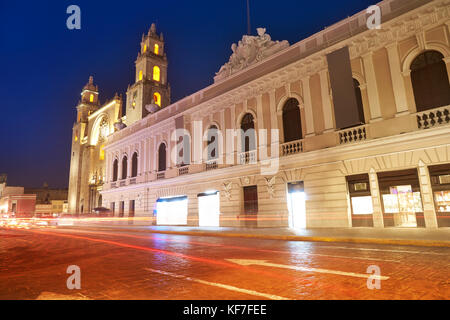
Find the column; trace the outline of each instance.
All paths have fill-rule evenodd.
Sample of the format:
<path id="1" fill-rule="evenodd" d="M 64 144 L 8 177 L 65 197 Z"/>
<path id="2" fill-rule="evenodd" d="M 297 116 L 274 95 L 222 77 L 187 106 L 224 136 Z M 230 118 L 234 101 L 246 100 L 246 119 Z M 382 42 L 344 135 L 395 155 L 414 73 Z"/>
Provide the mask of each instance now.
<path id="1" fill-rule="evenodd" d="M 262 105 L 262 96 L 260 93 L 256 98 L 256 103 L 258 123 L 258 130 L 263 129 L 268 129 L 264 127 L 264 119 Z M 257 131 L 256 133 L 258 140 L 258 145 L 260 148 L 261 144 L 261 141 L 259 141 L 259 134 Z"/>
<path id="2" fill-rule="evenodd" d="M 310 76 L 307 76 L 301 80 L 302 82 L 303 92 L 303 96 L 305 108 L 306 124 L 306 137 L 315 135 L 314 130 L 314 121 L 312 108 L 312 104 L 310 88 Z"/>
<path id="3" fill-rule="evenodd" d="M 220 134 L 219 136 L 221 140 L 221 142 L 219 142 L 220 153 L 218 153 L 219 157 L 219 164 L 223 164 L 225 163 L 226 149 L 226 134 L 225 115 L 225 109 L 222 109 L 220 113 L 220 124 L 219 122 L 220 128 Z"/>
<path id="4" fill-rule="evenodd" d="M 432 191 L 430 178 L 429 176 L 429 172 L 427 168 L 422 160 L 420 159 L 419 164 L 418 172 L 421 192 L 422 194 L 424 215 L 425 225 L 426 228 L 433 229 L 437 228 L 437 219 L 435 211 Z"/>
<path id="5" fill-rule="evenodd" d="M 379 188 L 377 175 L 374 168 L 369 169 L 369 177 L 371 194 L 372 198 L 373 208 L 373 223 L 375 228 L 382 228 L 384 227 L 384 223 L 381 202 Z"/>
<path id="6" fill-rule="evenodd" d="M 128 179 L 131 175 L 131 163 L 132 155 L 131 153 L 132 151 L 131 147 L 128 147 L 127 154 L 128 152 L 127 163 L 127 174 L 126 178 Z"/>
<path id="7" fill-rule="evenodd" d="M 406 90 L 401 68 L 401 64 L 398 51 L 398 46 L 397 42 L 395 42 L 386 46 L 388 55 L 391 76 L 397 112 L 396 116 L 401 116 L 409 113 L 407 102 L 406 94 Z"/>
<path id="8" fill-rule="evenodd" d="M 271 89 L 269 92 L 270 111 L 271 117 L 271 128 L 274 129 L 278 129 L 277 111 L 276 106 L 275 89 Z"/>
<path id="9" fill-rule="evenodd" d="M 447 70 L 448 76 L 449 74 L 449 80 L 450 78 L 450 56 L 448 57 L 446 57 L 442 60 L 445 62 Z"/>
<path id="10" fill-rule="evenodd" d="M 377 85 L 375 71 L 373 63 L 373 56 L 372 52 L 363 55 L 363 62 L 365 71 L 367 88 L 369 103 L 370 108 L 371 118 L 370 122 L 373 122 L 382 120 L 381 113 L 381 109 L 379 97 L 378 87 Z"/>
<path id="11" fill-rule="evenodd" d="M 321 87 L 321 92 L 323 111 L 325 128 L 324 132 L 334 131 L 334 126 L 331 99 L 329 87 L 328 77 L 328 73 L 327 69 L 324 69 L 319 72 Z"/>

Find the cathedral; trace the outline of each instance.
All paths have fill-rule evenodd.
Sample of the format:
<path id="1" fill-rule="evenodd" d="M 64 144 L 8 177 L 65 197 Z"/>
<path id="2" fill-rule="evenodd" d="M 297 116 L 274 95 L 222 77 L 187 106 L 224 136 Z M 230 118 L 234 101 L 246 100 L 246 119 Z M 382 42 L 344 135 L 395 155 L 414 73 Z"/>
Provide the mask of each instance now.
<path id="1" fill-rule="evenodd" d="M 212 227 L 250 227 L 331 228 L 335 227 L 402 228 L 434 228 L 450 226 L 450 83 L 450 6 L 447 0 L 383 0 L 378 5 L 382 13 L 382 28 L 369 28 L 365 9 L 295 44 L 271 39 L 265 28 L 257 28 L 257 35 L 246 35 L 231 47 L 230 59 L 215 73 L 214 83 L 176 102 L 171 101 L 167 73 L 168 65 L 162 33 L 157 34 L 155 24 L 142 38 L 136 63 L 135 83 L 128 87 L 125 104 L 126 116 L 122 115 L 122 100 L 118 95 L 102 106 L 98 101 L 98 90 L 91 77 L 81 94 L 76 122 L 73 128 L 69 194 L 70 211 L 74 213 L 87 213 L 100 206 L 110 209 L 115 217 L 139 217 L 153 224 Z"/>
<path id="2" fill-rule="evenodd" d="M 167 68 L 168 64 L 165 52 L 163 33 L 157 34 L 155 24 L 152 24 L 147 35 L 143 35 L 138 55 L 135 63 L 136 67 L 136 74 L 135 83 L 128 87 L 126 102 L 126 116 L 123 116 L 123 105 L 122 96 L 116 95 L 101 106 L 99 100 L 99 90 L 92 76 L 82 90 L 81 99 L 76 107 L 77 113 L 77 118 L 72 131 L 72 142 L 68 198 L 70 214 L 91 213 L 93 209 L 103 206 L 101 191 L 106 178 L 105 146 L 108 136 L 114 132 L 145 117 L 149 113 L 144 106 L 152 104 L 162 108 L 170 104 L 170 87 L 167 81 Z"/>

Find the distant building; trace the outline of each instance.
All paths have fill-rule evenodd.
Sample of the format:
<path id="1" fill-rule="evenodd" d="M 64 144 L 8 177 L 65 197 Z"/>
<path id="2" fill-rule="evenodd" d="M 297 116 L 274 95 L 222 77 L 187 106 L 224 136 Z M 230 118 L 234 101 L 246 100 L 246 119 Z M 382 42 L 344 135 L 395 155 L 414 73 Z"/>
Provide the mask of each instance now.
<path id="1" fill-rule="evenodd" d="M 36 194 L 24 194 L 24 188 L 22 187 L 6 186 L 6 178 L 3 183 L 0 183 L 0 214 L 9 216 L 22 217 L 32 217 L 35 212 L 36 198 Z"/>
<path id="2" fill-rule="evenodd" d="M 43 187 L 39 188 L 26 188 L 24 189 L 24 193 L 29 194 L 36 194 L 36 198 L 37 204 L 50 204 L 55 200 L 62 201 L 66 200 L 67 202 L 68 193 L 68 189 L 58 188 L 50 188 L 45 184 Z"/>

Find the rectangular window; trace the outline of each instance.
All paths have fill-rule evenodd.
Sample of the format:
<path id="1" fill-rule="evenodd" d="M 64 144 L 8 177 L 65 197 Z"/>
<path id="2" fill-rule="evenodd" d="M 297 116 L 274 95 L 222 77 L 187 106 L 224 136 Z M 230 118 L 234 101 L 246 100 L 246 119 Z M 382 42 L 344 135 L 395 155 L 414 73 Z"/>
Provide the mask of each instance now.
<path id="1" fill-rule="evenodd" d="M 382 172 L 377 174 L 379 183 L 380 191 L 383 207 L 383 218 L 385 227 L 425 227 L 423 208 L 419 181 L 418 176 L 417 169 L 409 169 L 409 170 Z"/>
<path id="2" fill-rule="evenodd" d="M 304 189 L 304 185 L 303 181 L 298 181 L 296 182 L 288 183 L 288 193 L 287 198 L 289 214 L 288 220 L 290 228 L 298 229 L 302 228 L 306 228 L 306 199 Z"/>
<path id="3" fill-rule="evenodd" d="M 157 201 L 157 210 L 156 208 L 157 224 L 160 225 L 187 225 L 188 205 L 188 198 L 185 196 L 178 196 L 180 197 L 159 198 Z"/>
<path id="4" fill-rule="evenodd" d="M 110 207 L 112 215 L 113 217 L 115 214 L 115 202 L 111 202 Z"/>
<path id="5" fill-rule="evenodd" d="M 198 199 L 199 213 L 199 226 L 208 227 L 219 227 L 220 223 L 220 197 L 219 192 L 215 191 L 216 192 L 204 193 L 197 195 Z"/>
<path id="6" fill-rule="evenodd" d="M 373 205 L 370 188 L 369 178 L 369 174 L 362 174 L 358 175 L 346 176 L 350 198 L 351 209 L 352 215 L 352 227 L 373 227 Z"/>
<path id="7" fill-rule="evenodd" d="M 247 186 L 243 188 L 244 198 L 244 212 L 243 223 L 245 227 L 257 227 L 258 202 L 257 186 Z"/>
<path id="8" fill-rule="evenodd" d="M 123 217 L 124 215 L 124 203 L 125 205 L 124 201 L 120 201 L 119 204 L 119 217 Z"/>
<path id="9" fill-rule="evenodd" d="M 129 217 L 134 217 L 135 215 L 135 200 L 131 200 L 129 203 Z"/>

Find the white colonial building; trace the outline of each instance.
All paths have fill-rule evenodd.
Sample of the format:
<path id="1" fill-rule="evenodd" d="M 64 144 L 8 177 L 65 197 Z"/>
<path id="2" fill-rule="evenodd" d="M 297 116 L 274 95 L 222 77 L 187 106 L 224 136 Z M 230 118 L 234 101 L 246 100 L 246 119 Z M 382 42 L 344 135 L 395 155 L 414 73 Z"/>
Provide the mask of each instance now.
<path id="1" fill-rule="evenodd" d="M 260 27 L 257 36 L 246 36 L 232 47 L 233 54 L 216 75 L 213 84 L 177 102 L 170 104 L 170 88 L 167 83 L 167 63 L 162 35 L 158 36 L 154 27 L 142 40 L 140 53 L 136 62 L 136 82 L 128 88 L 124 124 L 108 137 L 104 148 L 106 156 L 105 182 L 101 191 L 104 205 L 112 209 L 116 216 L 143 216 L 161 225 L 274 227 L 417 227 L 436 228 L 450 225 L 450 87 L 449 83 L 450 57 L 450 0 L 385 0 L 378 4 L 382 14 L 381 29 L 367 28 L 367 12 L 361 12 L 293 45 L 272 40 Z M 181 136 L 178 129 L 185 129 Z"/>

